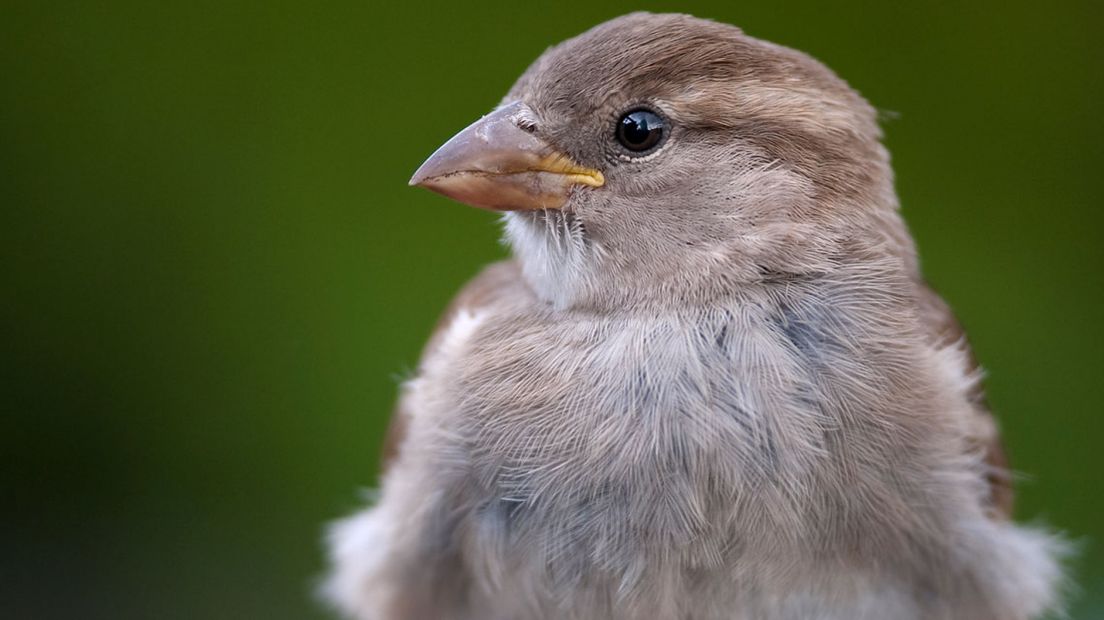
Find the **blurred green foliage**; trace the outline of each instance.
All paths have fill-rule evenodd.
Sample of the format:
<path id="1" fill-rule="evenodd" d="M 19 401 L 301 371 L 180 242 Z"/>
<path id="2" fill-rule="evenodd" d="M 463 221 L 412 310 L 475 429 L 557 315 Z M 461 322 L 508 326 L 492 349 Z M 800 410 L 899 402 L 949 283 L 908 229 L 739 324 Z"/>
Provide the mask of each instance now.
<path id="1" fill-rule="evenodd" d="M 374 484 L 377 451 L 399 378 L 408 373 L 439 310 L 479 266 L 504 254 L 494 217 L 406 187 L 407 176 L 440 142 L 493 106 L 520 72 L 547 46 L 630 9 L 681 10 L 738 24 L 751 34 L 803 49 L 825 61 L 891 116 L 885 125 L 905 212 L 921 247 L 926 272 L 970 329 L 1016 468 L 1026 473 L 1019 487 L 1019 516 L 1049 522 L 1083 543 L 1075 619 L 1104 616 L 1102 338 L 1101 168 L 1104 163 L 1101 21 L 1089 2 L 1013 3 L 772 2 L 663 4 L 391 3 L 387 2 L 5 2 L 0 8 L 0 399 L 1 415 L 0 614 L 5 618 L 323 618 L 310 590 L 323 565 L 320 541 L 325 522 L 358 507 L 358 489 Z"/>

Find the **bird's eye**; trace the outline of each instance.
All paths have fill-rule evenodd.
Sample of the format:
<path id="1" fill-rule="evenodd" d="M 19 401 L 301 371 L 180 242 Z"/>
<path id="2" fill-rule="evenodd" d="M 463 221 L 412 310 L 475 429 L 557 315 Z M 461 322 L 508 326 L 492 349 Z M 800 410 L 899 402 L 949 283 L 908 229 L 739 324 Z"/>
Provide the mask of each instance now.
<path id="1" fill-rule="evenodd" d="M 658 114 L 646 109 L 637 109 L 624 114 L 617 123 L 616 130 L 616 137 L 619 143 L 627 149 L 637 153 L 647 151 L 656 147 L 663 139 L 666 133 L 666 123 Z"/>

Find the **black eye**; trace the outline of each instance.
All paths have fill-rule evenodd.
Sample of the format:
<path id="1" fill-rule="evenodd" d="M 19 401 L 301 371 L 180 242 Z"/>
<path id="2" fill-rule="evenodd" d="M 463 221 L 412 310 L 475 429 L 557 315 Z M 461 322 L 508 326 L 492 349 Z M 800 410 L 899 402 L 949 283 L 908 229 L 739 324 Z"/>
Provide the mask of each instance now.
<path id="1" fill-rule="evenodd" d="M 646 109 L 638 109 L 624 114 L 617 123 L 616 136 L 621 145 L 633 152 L 642 152 L 653 148 L 661 142 L 666 132 L 665 122 L 660 116 Z"/>

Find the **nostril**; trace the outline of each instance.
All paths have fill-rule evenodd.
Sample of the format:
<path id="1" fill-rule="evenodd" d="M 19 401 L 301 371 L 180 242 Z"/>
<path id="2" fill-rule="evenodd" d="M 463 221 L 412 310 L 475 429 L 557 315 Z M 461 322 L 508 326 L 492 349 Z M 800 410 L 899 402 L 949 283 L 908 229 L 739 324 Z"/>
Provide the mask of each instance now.
<path id="1" fill-rule="evenodd" d="M 500 108 L 503 112 L 507 112 L 509 118 L 515 126 L 524 131 L 531 134 L 537 133 L 538 127 L 537 117 L 531 108 L 520 101 L 515 101 Z"/>

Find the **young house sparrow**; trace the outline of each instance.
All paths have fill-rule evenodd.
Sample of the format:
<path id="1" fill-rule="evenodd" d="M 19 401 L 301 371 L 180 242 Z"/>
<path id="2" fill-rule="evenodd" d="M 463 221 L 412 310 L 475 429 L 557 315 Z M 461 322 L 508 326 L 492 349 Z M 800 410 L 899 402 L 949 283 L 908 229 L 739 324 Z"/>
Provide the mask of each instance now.
<path id="1" fill-rule="evenodd" d="M 1011 492 L 994 420 L 986 408 L 975 363 L 953 315 L 919 275 L 914 245 L 899 215 L 889 162 L 872 107 L 827 68 L 805 54 L 749 37 L 734 27 L 682 15 L 633 14 L 610 21 L 548 50 L 523 74 L 496 110 L 461 132 L 430 157 L 410 181 L 465 203 L 502 212 L 514 259 L 490 266 L 460 293 L 425 350 L 417 375 L 405 385 L 392 428 L 381 492 L 374 506 L 336 525 L 330 537 L 333 566 L 327 596 L 350 617 L 375 620 L 704 619 L 1027 619 L 1057 605 L 1059 541 L 1010 522 Z"/>

